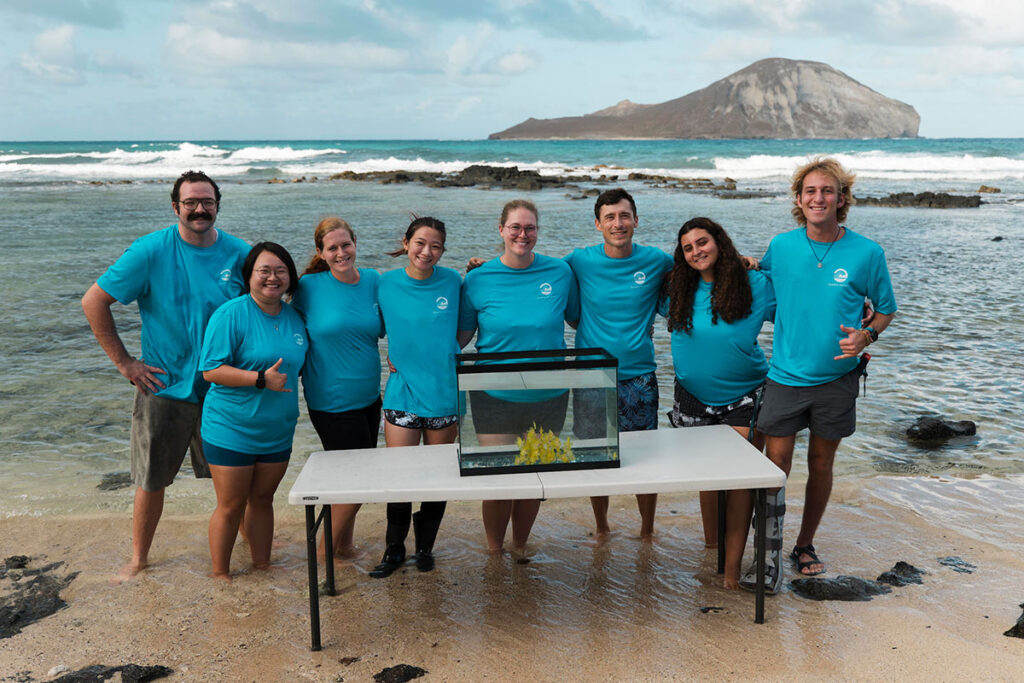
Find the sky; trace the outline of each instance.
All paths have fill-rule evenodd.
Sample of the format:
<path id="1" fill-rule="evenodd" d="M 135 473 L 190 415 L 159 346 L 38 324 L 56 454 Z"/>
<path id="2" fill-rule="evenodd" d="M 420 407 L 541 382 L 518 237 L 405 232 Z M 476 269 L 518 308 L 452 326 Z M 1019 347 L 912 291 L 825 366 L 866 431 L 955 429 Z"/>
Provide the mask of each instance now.
<path id="1" fill-rule="evenodd" d="M 849 0 L 832 2 L 749 0 L 271 0 L 0 0 L 0 140 L 478 139 L 527 119 L 582 115 L 626 100 L 654 104 L 690 93 L 766 57 L 821 61 L 887 96 L 912 104 L 921 116 L 920 135 L 927 137 L 1024 137 L 1024 4 L 1018 0 Z"/>

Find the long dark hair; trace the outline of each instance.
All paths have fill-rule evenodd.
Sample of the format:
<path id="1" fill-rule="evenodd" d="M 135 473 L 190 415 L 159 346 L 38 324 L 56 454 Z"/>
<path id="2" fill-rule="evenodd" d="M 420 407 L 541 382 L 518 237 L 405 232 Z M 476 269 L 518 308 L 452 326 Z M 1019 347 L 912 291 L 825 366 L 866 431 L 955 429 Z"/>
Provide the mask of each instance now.
<path id="1" fill-rule="evenodd" d="M 686 262 L 680 242 L 682 236 L 694 229 L 702 229 L 708 232 L 717 245 L 718 257 L 713 267 L 713 282 L 711 296 L 712 324 L 716 324 L 719 317 L 727 323 L 733 323 L 750 315 L 752 308 L 752 293 L 745 267 L 733 243 L 721 225 L 706 217 L 696 217 L 683 224 L 677 235 L 673 269 L 665 281 L 664 290 L 670 298 L 668 325 L 670 331 L 680 329 L 687 333 L 692 333 L 694 300 L 701 278 L 700 274 Z"/>

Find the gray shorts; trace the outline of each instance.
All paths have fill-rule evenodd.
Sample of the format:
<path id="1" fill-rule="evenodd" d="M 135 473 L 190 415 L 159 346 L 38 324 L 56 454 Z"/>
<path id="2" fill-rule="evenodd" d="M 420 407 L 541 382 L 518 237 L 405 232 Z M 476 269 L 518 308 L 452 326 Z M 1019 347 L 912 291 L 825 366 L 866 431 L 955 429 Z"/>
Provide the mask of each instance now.
<path id="1" fill-rule="evenodd" d="M 808 427 L 813 435 L 829 440 L 837 440 L 853 435 L 856 425 L 856 400 L 859 394 L 859 380 L 863 370 L 859 367 L 828 383 L 812 386 L 790 386 L 780 384 L 770 379 L 766 381 L 764 396 L 757 421 L 757 429 L 769 436 L 791 436 Z"/>
<path id="2" fill-rule="evenodd" d="M 131 474 L 134 484 L 149 492 L 159 491 L 172 483 L 182 465 L 186 449 L 190 451 L 192 468 L 197 478 L 210 478 L 210 472 L 203 453 L 200 433 L 202 405 L 159 397 L 136 389 L 133 409 L 130 442 Z"/>

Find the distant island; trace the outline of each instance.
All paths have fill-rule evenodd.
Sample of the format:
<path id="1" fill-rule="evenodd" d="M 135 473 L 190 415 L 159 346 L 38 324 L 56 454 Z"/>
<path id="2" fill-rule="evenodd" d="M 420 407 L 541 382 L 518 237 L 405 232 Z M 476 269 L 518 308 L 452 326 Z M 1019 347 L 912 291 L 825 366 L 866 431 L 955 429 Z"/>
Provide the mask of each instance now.
<path id="1" fill-rule="evenodd" d="M 917 137 L 921 117 L 911 105 L 886 97 L 824 63 L 773 58 L 758 61 L 700 90 L 660 104 L 638 104 L 625 99 L 614 106 L 581 116 L 544 119 L 531 118 L 507 129 L 490 135 L 490 139 L 610 139 L 857 138 L 900 138 Z"/>

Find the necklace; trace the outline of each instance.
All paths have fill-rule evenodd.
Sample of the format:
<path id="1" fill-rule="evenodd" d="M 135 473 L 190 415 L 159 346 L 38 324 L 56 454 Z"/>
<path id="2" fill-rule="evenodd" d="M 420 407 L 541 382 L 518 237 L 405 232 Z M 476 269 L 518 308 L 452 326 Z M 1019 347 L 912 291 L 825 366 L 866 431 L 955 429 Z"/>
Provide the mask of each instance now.
<path id="1" fill-rule="evenodd" d="M 836 237 L 830 242 L 828 247 L 823 255 L 819 257 L 809 237 L 805 230 L 805 237 L 815 259 L 818 261 L 817 268 L 821 269 L 823 266 L 823 262 L 835 244 L 839 237 L 842 227 L 837 225 Z"/>

